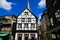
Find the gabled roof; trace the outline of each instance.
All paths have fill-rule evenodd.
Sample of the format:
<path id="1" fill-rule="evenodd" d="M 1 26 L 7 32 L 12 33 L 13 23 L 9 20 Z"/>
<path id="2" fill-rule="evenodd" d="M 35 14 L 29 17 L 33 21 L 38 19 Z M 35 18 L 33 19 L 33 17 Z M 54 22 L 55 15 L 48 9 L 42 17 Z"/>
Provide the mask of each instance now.
<path id="1" fill-rule="evenodd" d="M 28 10 L 28 11 L 32 13 L 33 17 L 34 15 L 36 19 L 38 19 L 31 11 L 30 8 L 28 8 L 29 7 L 29 1 L 27 5 L 28 5 L 27 7 L 26 5 L 26 8 L 23 9 L 23 10 L 17 17 L 26 9 Z"/>

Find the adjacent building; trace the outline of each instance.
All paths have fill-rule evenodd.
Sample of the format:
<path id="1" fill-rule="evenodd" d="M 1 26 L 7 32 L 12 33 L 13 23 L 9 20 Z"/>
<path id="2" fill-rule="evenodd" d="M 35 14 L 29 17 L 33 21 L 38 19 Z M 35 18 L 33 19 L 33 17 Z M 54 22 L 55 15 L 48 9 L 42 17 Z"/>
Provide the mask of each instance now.
<path id="1" fill-rule="evenodd" d="M 16 16 L 12 15 L 7 15 L 9 16 L 5 15 L 7 16 L 0 16 L 0 40 L 11 40 L 12 31 L 13 25 L 13 23 L 16 23 Z"/>
<path id="2" fill-rule="evenodd" d="M 60 40 L 60 30 L 59 32 L 60 28 L 60 0 L 49 0 L 51 1 L 46 0 L 47 9 L 48 13 L 48 16 L 50 21 L 50 25 L 48 26 L 49 30 L 48 28 L 49 31 L 48 32 L 50 36 L 51 34 L 50 39 L 53 40 Z"/>
<path id="3" fill-rule="evenodd" d="M 12 23 L 15 23 L 16 21 L 16 16 L 8 15 L 10 16 L 6 16 L 0 17 L 0 22 L 1 32 L 5 32 L 3 31 L 10 32 L 11 31 Z"/>
<path id="4" fill-rule="evenodd" d="M 49 19 L 48 18 L 47 11 L 45 10 L 41 17 L 41 21 L 40 19 L 41 23 L 41 28 L 40 26 L 41 30 L 40 28 L 41 32 L 41 40 L 48 40 L 47 35 L 47 27 L 49 24 Z M 48 25 L 47 25 L 47 24 L 48 24 Z"/>
<path id="5" fill-rule="evenodd" d="M 1 31 L 3 23 L 4 21 L 5 23 L 4 18 L 5 17 L 0 17 L 0 31 Z"/>
<path id="6" fill-rule="evenodd" d="M 41 20 L 42 22 L 42 27 L 43 25 L 45 22 L 45 27 L 42 28 L 44 28 L 46 29 L 46 35 L 44 33 L 45 37 L 43 37 L 43 40 L 46 36 L 47 38 L 49 40 L 60 40 L 60 0 L 46 0 L 46 4 L 47 10 L 44 11 L 48 11 L 46 13 L 44 12 Z M 44 21 L 42 20 L 47 19 Z M 47 16 L 46 17 L 46 15 L 47 15 Z M 42 30 L 43 30 L 44 29 L 42 29 Z M 43 31 L 42 32 L 43 34 Z"/>
<path id="7" fill-rule="evenodd" d="M 38 22 L 37 27 L 37 31 L 38 39 L 36 40 L 40 40 L 41 36 L 41 23 L 39 19 Z"/>

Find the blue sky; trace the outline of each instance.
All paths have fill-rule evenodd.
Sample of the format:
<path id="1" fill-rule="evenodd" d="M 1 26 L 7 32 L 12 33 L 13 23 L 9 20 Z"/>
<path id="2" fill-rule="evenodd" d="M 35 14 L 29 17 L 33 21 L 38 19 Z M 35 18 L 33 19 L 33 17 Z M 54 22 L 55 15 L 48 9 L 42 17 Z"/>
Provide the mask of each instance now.
<path id="1" fill-rule="evenodd" d="M 0 16 L 10 15 L 14 15 L 18 16 L 18 14 L 22 12 L 26 7 L 28 2 L 28 0 L 0 0 Z M 46 8 L 46 4 L 44 3 L 47 1 L 43 0 L 29 0 L 30 8 L 30 9 L 36 16 L 36 18 L 37 16 L 39 20 L 40 19 L 43 12 Z"/>

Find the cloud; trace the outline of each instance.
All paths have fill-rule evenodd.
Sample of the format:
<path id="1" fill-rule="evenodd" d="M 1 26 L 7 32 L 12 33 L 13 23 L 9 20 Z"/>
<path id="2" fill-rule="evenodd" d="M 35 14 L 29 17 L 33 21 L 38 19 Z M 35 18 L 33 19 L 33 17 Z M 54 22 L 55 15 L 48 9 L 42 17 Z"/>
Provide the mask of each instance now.
<path id="1" fill-rule="evenodd" d="M 46 0 L 41 0 L 38 4 L 39 8 L 42 8 L 46 6 Z"/>
<path id="2" fill-rule="evenodd" d="M 42 14 L 41 12 L 38 16 L 38 21 L 39 19 L 40 21 Z"/>
<path id="3" fill-rule="evenodd" d="M 9 11 L 10 9 L 11 11 L 12 6 L 11 5 L 15 3 L 10 2 L 5 1 L 7 0 L 0 0 L 0 8 L 2 8 Z"/>

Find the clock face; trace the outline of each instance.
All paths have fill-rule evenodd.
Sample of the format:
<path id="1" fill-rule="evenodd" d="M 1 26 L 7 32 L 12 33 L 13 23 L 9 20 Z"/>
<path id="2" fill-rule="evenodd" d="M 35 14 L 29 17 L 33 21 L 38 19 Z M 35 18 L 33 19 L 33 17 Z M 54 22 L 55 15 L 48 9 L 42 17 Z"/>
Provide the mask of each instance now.
<path id="1" fill-rule="evenodd" d="M 57 12 L 55 14 L 56 19 L 59 21 L 60 21 L 60 10 L 57 10 Z"/>

